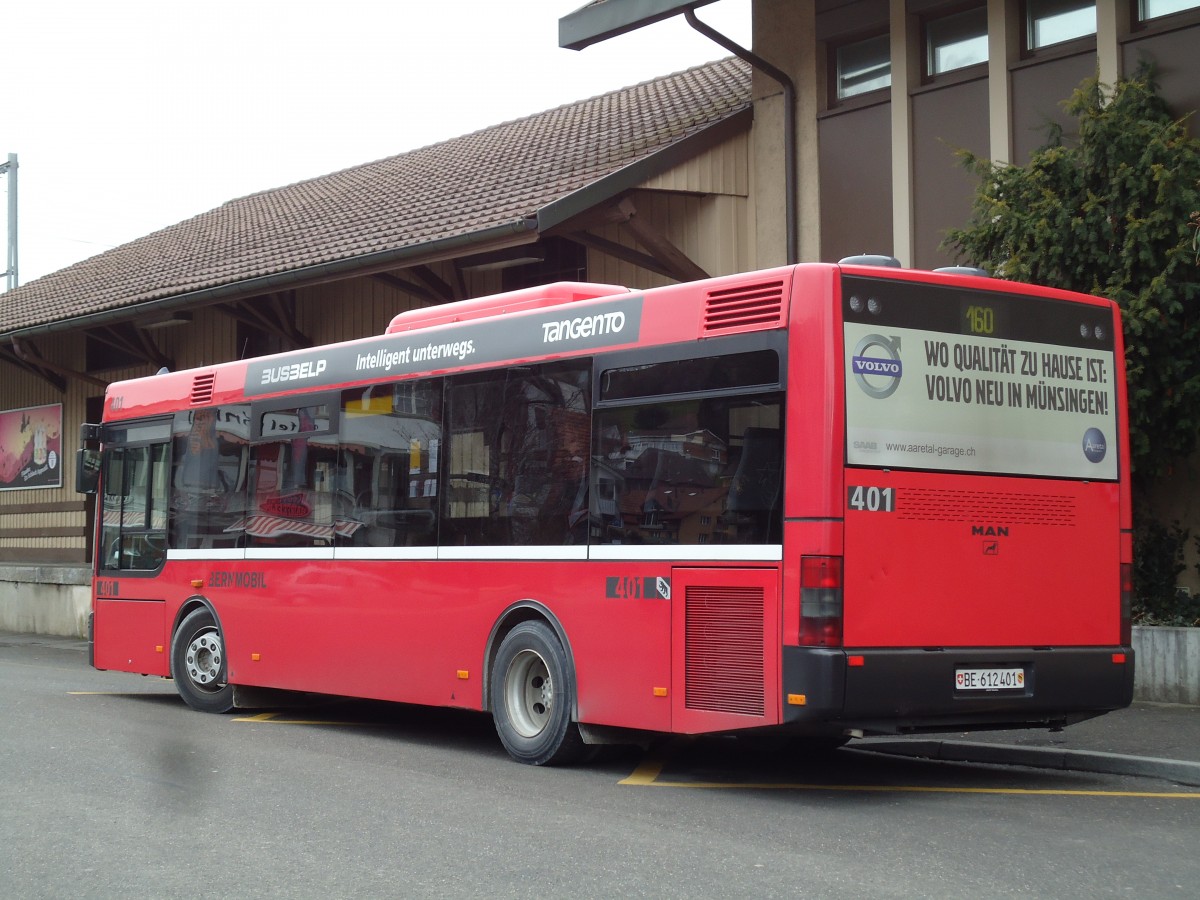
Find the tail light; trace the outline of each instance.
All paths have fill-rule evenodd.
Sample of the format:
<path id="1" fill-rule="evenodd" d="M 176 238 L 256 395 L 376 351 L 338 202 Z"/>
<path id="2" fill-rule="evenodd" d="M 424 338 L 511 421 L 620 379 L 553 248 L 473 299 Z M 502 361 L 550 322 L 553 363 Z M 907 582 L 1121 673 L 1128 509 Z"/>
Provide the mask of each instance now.
<path id="1" fill-rule="evenodd" d="M 1131 646 L 1132 638 L 1132 610 L 1133 588 L 1133 567 L 1131 563 L 1121 563 L 1120 568 L 1120 642 L 1122 646 Z"/>
<path id="2" fill-rule="evenodd" d="M 799 644 L 807 646 L 841 647 L 843 640 L 843 562 L 841 557 L 803 557 L 801 561 L 801 615 Z"/>

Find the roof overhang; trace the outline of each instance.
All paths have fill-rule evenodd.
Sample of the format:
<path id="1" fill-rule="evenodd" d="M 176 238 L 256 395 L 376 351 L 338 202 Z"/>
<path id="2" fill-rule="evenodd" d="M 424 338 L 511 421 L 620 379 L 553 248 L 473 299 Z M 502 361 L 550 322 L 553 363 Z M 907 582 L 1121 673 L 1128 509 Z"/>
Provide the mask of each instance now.
<path id="1" fill-rule="evenodd" d="M 750 129 L 753 121 L 753 108 L 747 107 L 712 124 L 688 138 L 683 139 L 618 170 L 537 210 L 538 231 L 544 234 L 578 216 L 705 151 Z"/>
<path id="2" fill-rule="evenodd" d="M 448 236 L 419 244 L 289 270 L 194 291 L 137 302 L 21 328 L 0 332 L 2 342 L 100 326 L 152 316 L 166 316 L 179 311 L 250 297 L 273 291 L 302 287 L 419 264 L 425 264 L 473 253 L 482 253 L 534 242 L 538 239 L 537 217 L 530 216 L 469 233 Z"/>
<path id="3" fill-rule="evenodd" d="M 685 11 L 710 4 L 717 0 L 597 0 L 559 19 L 559 46 L 567 49 L 580 50 L 588 46 L 681 14 Z"/>

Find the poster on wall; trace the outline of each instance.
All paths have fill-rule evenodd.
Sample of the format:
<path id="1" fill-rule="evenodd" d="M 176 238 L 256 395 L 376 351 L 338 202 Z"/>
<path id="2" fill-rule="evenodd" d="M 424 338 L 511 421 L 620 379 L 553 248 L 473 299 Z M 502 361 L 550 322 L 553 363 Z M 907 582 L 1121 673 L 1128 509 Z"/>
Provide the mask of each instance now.
<path id="1" fill-rule="evenodd" d="M 9 490 L 62 487 L 62 403 L 0 412 L 0 490 Z"/>

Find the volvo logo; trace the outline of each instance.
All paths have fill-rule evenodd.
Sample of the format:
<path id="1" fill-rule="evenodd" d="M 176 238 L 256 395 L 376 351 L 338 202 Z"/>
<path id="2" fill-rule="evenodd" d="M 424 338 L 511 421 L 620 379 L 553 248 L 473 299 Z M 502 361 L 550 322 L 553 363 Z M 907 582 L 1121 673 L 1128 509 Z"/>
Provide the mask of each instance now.
<path id="1" fill-rule="evenodd" d="M 893 394 L 899 386 L 902 373 L 900 354 L 901 341 L 899 337 L 888 338 L 877 334 L 867 334 L 856 345 L 852 358 L 852 369 L 855 380 L 864 393 L 875 399 L 885 399 Z"/>

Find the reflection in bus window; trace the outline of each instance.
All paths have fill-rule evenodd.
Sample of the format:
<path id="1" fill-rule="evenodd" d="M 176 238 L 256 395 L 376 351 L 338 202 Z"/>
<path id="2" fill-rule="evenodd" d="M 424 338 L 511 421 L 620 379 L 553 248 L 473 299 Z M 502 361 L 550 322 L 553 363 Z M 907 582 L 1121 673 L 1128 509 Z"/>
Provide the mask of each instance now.
<path id="1" fill-rule="evenodd" d="M 351 518 L 352 511 L 344 498 L 336 497 L 333 485 L 337 462 L 337 436 L 331 432 L 328 407 L 322 404 L 264 412 L 260 425 L 262 439 L 251 448 L 249 487 L 249 506 L 241 524 L 251 547 L 331 547 L 336 534 L 351 534 L 362 524 Z"/>
<path id="2" fill-rule="evenodd" d="M 392 547 L 436 545 L 437 536 L 438 481 L 441 447 L 441 379 L 352 389 L 343 393 L 339 464 L 334 494 L 348 510 L 348 524 L 339 529 L 339 541 L 356 546 Z"/>
<path id="3" fill-rule="evenodd" d="M 182 549 L 232 548 L 241 546 L 246 512 L 246 483 L 250 418 L 249 407 L 245 404 L 180 412 L 175 415 L 173 425 L 173 458 L 170 521 L 170 547 Z"/>
<path id="4" fill-rule="evenodd" d="M 598 412 L 593 468 L 596 487 L 592 508 L 592 543 L 621 544 L 756 544 L 781 542 L 782 523 L 782 465 L 781 394 L 759 394 L 748 397 L 724 397 L 640 404 Z"/>
<path id="5" fill-rule="evenodd" d="M 104 475 L 104 488 L 100 543 L 102 550 L 102 568 L 145 571 L 157 569 L 166 558 L 167 497 L 167 447 L 166 442 L 134 447 L 115 447 L 108 453 Z"/>
<path id="6" fill-rule="evenodd" d="M 446 507 L 441 543 L 453 545 L 546 545 L 585 544 L 588 536 L 588 454 L 590 422 L 589 362 L 583 360 L 564 364 L 514 368 L 482 377 L 475 376 L 453 381 L 448 394 L 449 439 Z"/>

